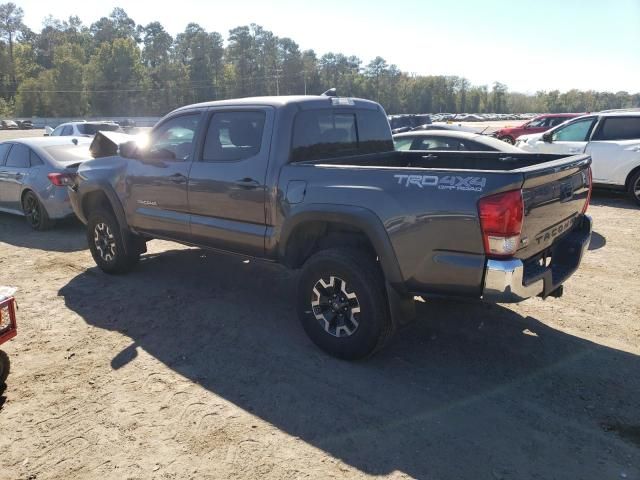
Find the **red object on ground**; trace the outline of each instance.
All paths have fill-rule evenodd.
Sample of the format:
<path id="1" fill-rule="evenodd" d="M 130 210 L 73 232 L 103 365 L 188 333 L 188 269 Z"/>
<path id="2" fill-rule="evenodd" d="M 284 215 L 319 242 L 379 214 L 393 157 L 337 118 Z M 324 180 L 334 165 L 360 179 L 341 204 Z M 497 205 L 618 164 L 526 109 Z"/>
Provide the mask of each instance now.
<path id="1" fill-rule="evenodd" d="M 0 302 L 0 345 L 17 336 L 16 306 L 15 298 L 10 297 Z"/>

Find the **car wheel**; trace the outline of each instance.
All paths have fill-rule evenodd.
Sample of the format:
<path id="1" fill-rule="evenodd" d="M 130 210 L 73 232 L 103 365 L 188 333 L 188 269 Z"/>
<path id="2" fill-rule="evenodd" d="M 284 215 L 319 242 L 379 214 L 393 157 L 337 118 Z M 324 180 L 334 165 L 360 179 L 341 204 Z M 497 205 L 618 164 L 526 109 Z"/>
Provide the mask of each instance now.
<path id="1" fill-rule="evenodd" d="M 120 227 L 114 215 L 110 212 L 102 210 L 93 211 L 89 216 L 87 226 L 87 238 L 90 251 L 97 266 L 105 272 L 111 274 L 117 274 L 127 272 L 136 265 L 139 260 L 140 254 L 140 249 L 136 247 L 133 242 L 129 241 L 125 249 L 125 245 Z"/>
<path id="2" fill-rule="evenodd" d="M 355 360 L 368 357 L 384 346 L 393 335 L 394 329 L 390 315 L 383 274 L 374 258 L 354 249 L 341 249 L 326 249 L 315 254 L 304 264 L 298 286 L 297 303 L 298 315 L 305 331 L 313 342 L 320 348 L 331 355 L 346 360 Z"/>
<path id="3" fill-rule="evenodd" d="M 515 140 L 513 137 L 509 136 L 504 136 L 499 139 L 509 144 L 513 145 L 515 144 Z"/>
<path id="4" fill-rule="evenodd" d="M 0 386 L 2 386 L 6 381 L 8 377 L 10 370 L 10 360 L 7 354 L 0 350 Z"/>
<path id="5" fill-rule="evenodd" d="M 23 211 L 28 223 L 34 230 L 43 231 L 51 228 L 53 222 L 51 221 L 45 208 L 34 193 L 31 191 L 27 191 L 24 195 L 22 202 Z"/>
<path id="6" fill-rule="evenodd" d="M 632 200 L 634 200 L 640 206 L 640 171 L 637 171 L 631 179 L 629 185 L 629 194 Z"/>

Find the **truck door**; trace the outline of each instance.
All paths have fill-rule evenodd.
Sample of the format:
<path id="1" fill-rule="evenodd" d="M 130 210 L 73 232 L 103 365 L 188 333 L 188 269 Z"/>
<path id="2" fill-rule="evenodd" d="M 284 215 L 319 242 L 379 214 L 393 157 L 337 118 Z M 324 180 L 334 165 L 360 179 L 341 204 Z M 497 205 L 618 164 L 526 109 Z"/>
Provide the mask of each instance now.
<path id="1" fill-rule="evenodd" d="M 190 112 L 172 117 L 160 124 L 151 132 L 148 146 L 143 149 L 136 159 L 130 160 L 127 172 L 127 183 L 128 195 L 125 201 L 125 207 L 128 223 L 137 230 L 161 237 L 179 240 L 189 238 L 189 218 L 187 192 L 187 182 L 193 158 L 194 149 L 203 112 Z"/>
<path id="2" fill-rule="evenodd" d="M 192 236 L 194 243 L 259 257 L 264 255 L 264 241 L 266 230 L 265 201 L 267 191 L 266 178 L 274 116 L 274 110 L 266 107 L 239 108 L 241 107 L 210 110 L 206 122 L 205 139 L 197 155 L 190 172 L 188 189 Z"/>

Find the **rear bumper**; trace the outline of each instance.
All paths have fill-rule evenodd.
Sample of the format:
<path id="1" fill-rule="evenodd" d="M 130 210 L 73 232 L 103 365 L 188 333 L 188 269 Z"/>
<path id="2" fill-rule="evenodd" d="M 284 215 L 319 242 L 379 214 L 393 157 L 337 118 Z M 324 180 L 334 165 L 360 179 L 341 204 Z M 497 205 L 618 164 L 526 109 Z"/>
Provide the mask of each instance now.
<path id="1" fill-rule="evenodd" d="M 592 229 L 592 221 L 591 217 L 584 215 L 580 225 L 568 235 L 554 245 L 551 257 L 551 263 L 547 266 L 540 266 L 535 259 L 523 261 L 518 259 L 498 260 L 487 260 L 483 291 L 483 299 L 489 302 L 502 303 L 516 303 L 535 296 L 547 297 L 559 288 L 578 268 L 590 242 Z"/>
<path id="2" fill-rule="evenodd" d="M 50 219 L 54 220 L 58 220 L 73 216 L 74 213 L 71 206 L 69 196 L 66 187 L 56 187 L 52 186 L 45 191 L 39 191 L 40 197 Z"/>

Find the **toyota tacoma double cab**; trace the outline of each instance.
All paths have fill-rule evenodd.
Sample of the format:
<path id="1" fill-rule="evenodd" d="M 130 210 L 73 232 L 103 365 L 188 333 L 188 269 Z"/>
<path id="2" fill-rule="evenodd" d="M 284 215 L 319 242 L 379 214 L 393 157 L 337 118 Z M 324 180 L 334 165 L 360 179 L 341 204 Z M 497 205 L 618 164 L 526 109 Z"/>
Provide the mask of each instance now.
<path id="1" fill-rule="evenodd" d="M 164 239 L 282 264 L 291 269 L 300 269 L 296 304 L 302 326 L 316 346 L 337 357 L 351 360 L 367 357 L 386 344 L 396 329 L 415 317 L 415 297 L 467 297 L 493 302 L 518 302 L 533 296 L 561 296 L 563 283 L 577 269 L 590 240 L 592 221 L 585 213 L 591 193 L 590 158 L 586 155 L 572 156 L 490 152 L 395 151 L 389 124 L 383 108 L 372 101 L 332 96 L 270 97 L 220 101 L 187 106 L 171 112 L 153 128 L 146 143 L 126 142 L 117 134 L 115 148 L 99 133 L 92 147 L 96 158 L 81 165 L 70 195 L 75 213 L 87 226 L 87 238 L 92 256 L 99 267 L 107 273 L 123 273 L 135 266 L 150 239 Z"/>

